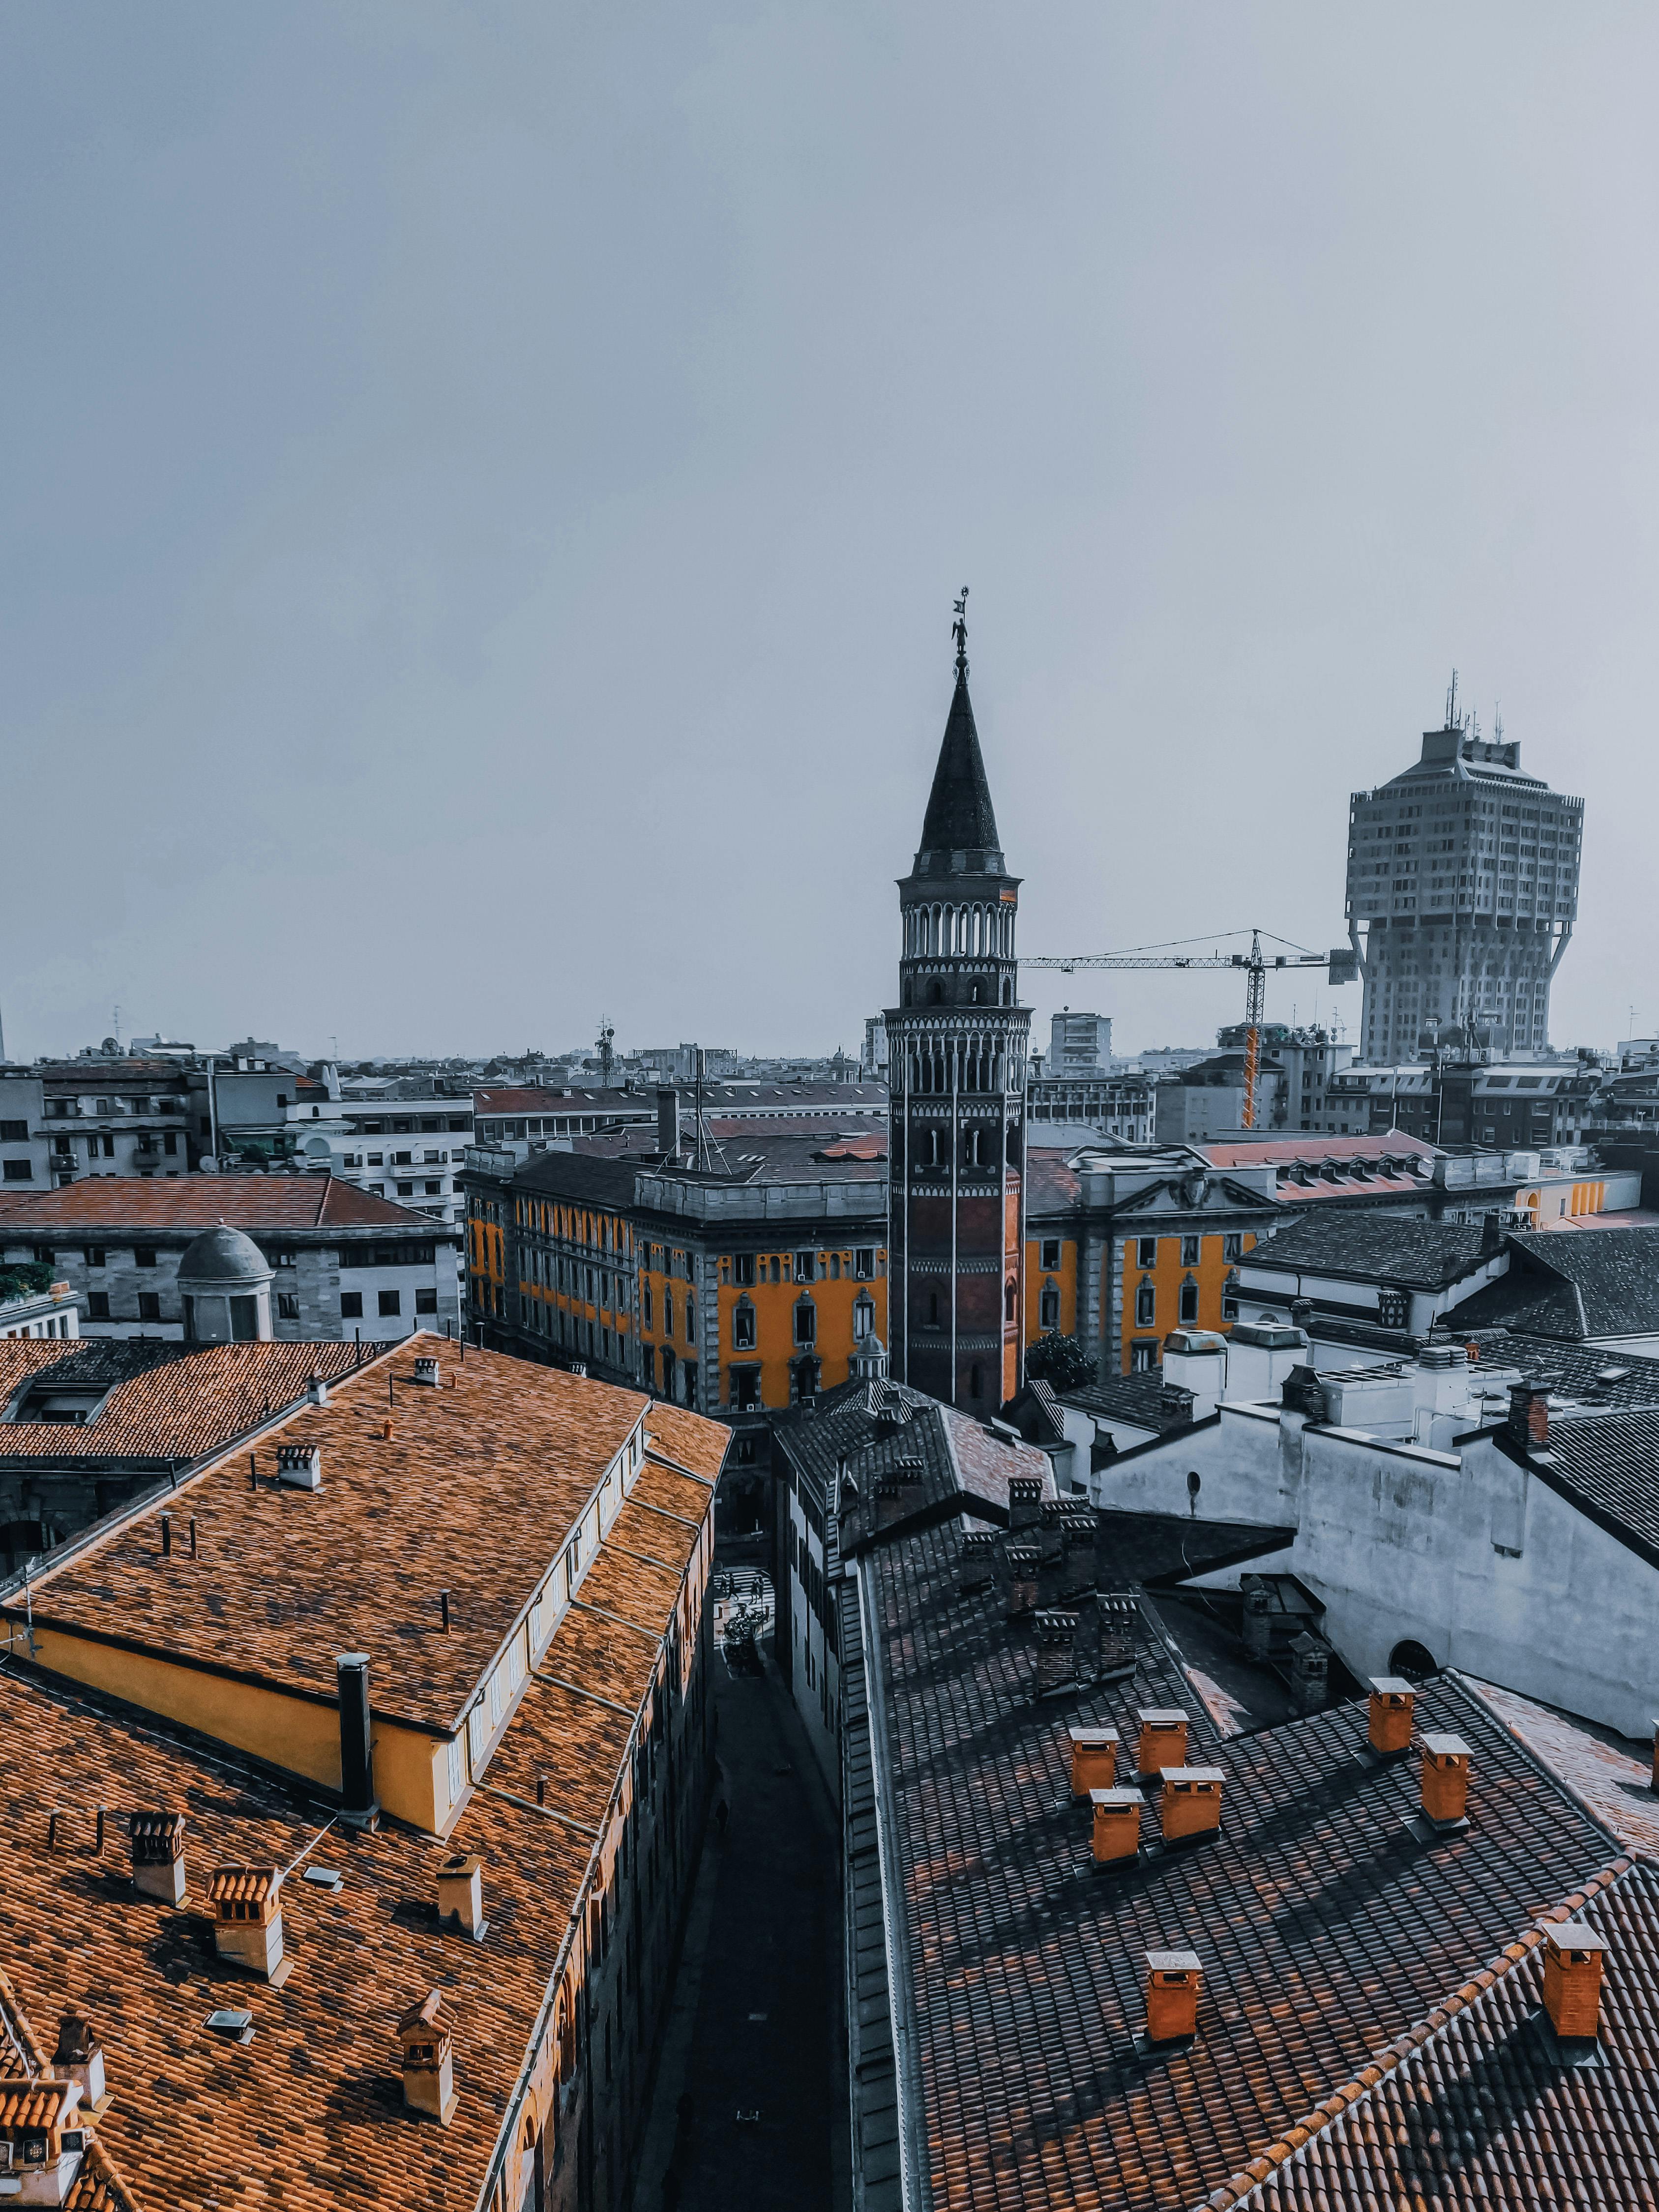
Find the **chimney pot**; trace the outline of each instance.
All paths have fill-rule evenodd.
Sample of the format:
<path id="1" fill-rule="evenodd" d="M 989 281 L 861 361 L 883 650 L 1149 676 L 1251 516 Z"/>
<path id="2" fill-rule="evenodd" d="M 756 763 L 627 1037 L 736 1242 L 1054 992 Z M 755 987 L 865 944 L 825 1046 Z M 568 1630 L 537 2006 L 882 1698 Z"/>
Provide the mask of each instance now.
<path id="1" fill-rule="evenodd" d="M 1371 1677 L 1368 1711 L 1367 1741 L 1372 1751 L 1384 1757 L 1399 1755 L 1409 1750 L 1414 1720 L 1415 1685 L 1402 1678 Z"/>
<path id="2" fill-rule="evenodd" d="M 1183 1766 L 1187 1757 L 1188 1717 L 1182 1709 L 1137 1709 L 1139 1727 L 1138 1771 L 1141 1776 L 1160 1775 L 1166 1768 Z"/>
<path id="3" fill-rule="evenodd" d="M 186 1891 L 184 1841 L 185 1815 L 166 1811 L 133 1812 L 129 1817 L 131 1858 L 134 1891 L 175 1906 L 183 1904 Z"/>
<path id="4" fill-rule="evenodd" d="M 1461 1826 L 1465 1820 L 1471 1756 L 1470 1747 L 1458 1736 L 1448 1734 L 1427 1734 L 1422 1739 L 1423 1757 L 1420 1775 L 1420 1794 L 1423 1812 L 1436 1827 L 1449 1828 Z"/>
<path id="5" fill-rule="evenodd" d="M 1118 1730 L 1110 1727 L 1083 1728 L 1073 1727 L 1067 1731 L 1070 1753 L 1070 1786 L 1073 1797 L 1079 1800 L 1097 1790 L 1109 1790 L 1115 1786 L 1117 1757 L 1121 1741 Z"/>
<path id="6" fill-rule="evenodd" d="M 172 1552 L 172 1516 L 164 1512 L 160 1515 L 161 1548 L 163 1558 L 170 1558 Z"/>
<path id="7" fill-rule="evenodd" d="M 428 1355 L 417 1355 L 414 1364 L 414 1378 L 416 1383 L 434 1389 L 441 1387 L 441 1375 L 440 1364 L 436 1357 Z"/>
<path id="8" fill-rule="evenodd" d="M 1203 1967 L 1196 1954 L 1188 1950 L 1146 1952 L 1146 2036 L 1152 2044 L 1190 2039 L 1195 2035 L 1197 2008 L 1202 1984 Z"/>
<path id="9" fill-rule="evenodd" d="M 1224 1771 L 1216 1767 L 1182 1765 L 1167 1767 L 1164 1770 L 1159 1800 L 1160 1825 L 1165 1843 L 1173 1843 L 1219 1832 Z"/>
<path id="10" fill-rule="evenodd" d="M 405 2012 L 398 2023 L 405 2108 L 447 2125 L 459 2102 L 453 2087 L 452 2041 L 447 2027 L 440 2024 L 441 1992 L 434 1988 L 420 2004 Z"/>
<path id="11" fill-rule="evenodd" d="M 319 1448 L 313 1444 L 279 1443 L 276 1448 L 277 1480 L 281 1485 L 315 1492 L 321 1486 Z"/>
<path id="12" fill-rule="evenodd" d="M 89 2019 L 82 2014 L 67 2014 L 60 2017 L 59 2035 L 52 2062 L 54 2076 L 79 2083 L 82 2100 L 88 2110 L 100 2109 L 107 2099 L 102 2046 Z"/>
<path id="13" fill-rule="evenodd" d="M 1007 1578 L 1006 1612 L 1010 1617 L 1030 1612 L 1036 1607 L 1041 1557 L 1036 1546 L 1007 1545 L 1004 1553 Z"/>
<path id="14" fill-rule="evenodd" d="M 1097 1787 L 1087 1792 L 1092 1808 L 1091 1850 L 1097 1865 L 1119 1864 L 1134 1860 L 1139 1854 L 1140 1822 L 1143 1801 L 1139 1791 L 1131 1787 Z"/>
<path id="15" fill-rule="evenodd" d="M 1600 2000 L 1606 1942 L 1596 1931 L 1580 1920 L 1547 1923 L 1544 1929 L 1544 2002 L 1558 2038 L 1572 2041 L 1594 2039 L 1598 2033 Z"/>
<path id="16" fill-rule="evenodd" d="M 1036 1526 L 1042 1520 L 1042 1479 L 1035 1475 L 1014 1474 L 1008 1480 L 1008 1529 L 1012 1533 Z"/>
<path id="17" fill-rule="evenodd" d="M 457 1852 L 446 1858 L 437 1868 L 436 1881 L 439 1918 L 445 1925 L 453 1924 L 476 1942 L 482 1941 L 489 1925 L 482 1913 L 482 1860 L 475 1855 Z"/>
<path id="18" fill-rule="evenodd" d="M 1549 1413 L 1547 1390 L 1536 1382 L 1527 1381 L 1510 1385 L 1507 1429 L 1511 1437 L 1523 1446 L 1539 1449 L 1547 1448 L 1549 1437 Z"/>
<path id="19" fill-rule="evenodd" d="M 311 1404 L 319 1407 L 325 1406 L 329 1403 L 328 1385 L 319 1370 L 313 1369 L 307 1382 L 307 1397 Z"/>
<path id="20" fill-rule="evenodd" d="M 216 1868 L 210 1878 L 207 1893 L 214 1909 L 216 1948 L 220 1957 L 241 1966 L 277 1986 L 286 1980 L 292 1964 L 284 1957 L 283 1922 L 280 1906 L 281 1874 L 275 1867 L 228 1864 Z"/>
<path id="21" fill-rule="evenodd" d="M 369 1703 L 369 1654 L 342 1653 L 336 1656 L 341 1754 L 341 1820 L 344 1826 L 362 1830 L 375 1826 L 380 1810 L 374 1793 L 372 1724 Z"/>
<path id="22" fill-rule="evenodd" d="M 994 1536 L 989 1532 L 969 1532 L 963 1536 L 958 1559 L 957 1589 L 963 1595 L 988 1588 L 994 1579 L 995 1568 Z M 1656 1771 L 1659 1771 L 1659 1750 L 1656 1750 Z"/>

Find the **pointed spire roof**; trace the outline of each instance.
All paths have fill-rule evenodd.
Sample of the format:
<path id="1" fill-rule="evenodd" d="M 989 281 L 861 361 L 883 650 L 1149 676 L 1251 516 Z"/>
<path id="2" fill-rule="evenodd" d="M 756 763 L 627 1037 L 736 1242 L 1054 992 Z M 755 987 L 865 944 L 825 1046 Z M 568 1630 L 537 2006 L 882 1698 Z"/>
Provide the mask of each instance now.
<path id="1" fill-rule="evenodd" d="M 923 825 L 916 866 L 922 872 L 928 856 L 943 856 L 945 867 L 952 866 L 949 855 L 963 854 L 964 866 L 975 872 L 1003 867 L 1000 840 L 968 688 L 964 589 L 956 605 L 952 635 L 956 643 L 955 687 Z"/>

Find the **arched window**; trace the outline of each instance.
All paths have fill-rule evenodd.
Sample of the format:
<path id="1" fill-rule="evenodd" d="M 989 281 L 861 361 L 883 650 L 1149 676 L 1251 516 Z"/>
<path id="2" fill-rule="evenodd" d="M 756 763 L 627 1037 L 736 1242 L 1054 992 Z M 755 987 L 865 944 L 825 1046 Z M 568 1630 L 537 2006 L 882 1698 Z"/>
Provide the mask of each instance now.
<path id="1" fill-rule="evenodd" d="M 1137 1286 L 1135 1295 L 1135 1323 L 1137 1327 L 1146 1328 L 1154 1326 L 1156 1316 L 1156 1297 L 1155 1286 L 1150 1282 L 1142 1280 Z"/>
<path id="2" fill-rule="evenodd" d="M 1180 1285 L 1178 1306 L 1178 1318 L 1182 1324 L 1195 1323 L 1199 1318 L 1199 1285 L 1192 1277 L 1188 1276 Z"/>
<path id="3" fill-rule="evenodd" d="M 977 1006 L 985 1003 L 986 987 L 982 979 L 975 979 L 972 987 L 971 1003 Z"/>
<path id="4" fill-rule="evenodd" d="M 930 1291 L 927 1296 L 927 1326 L 936 1328 L 939 1325 L 939 1294 L 935 1291 Z"/>
<path id="5" fill-rule="evenodd" d="M 969 1388 L 970 1396 L 976 1400 L 982 1395 L 981 1368 L 977 1362 L 969 1366 Z"/>
<path id="6" fill-rule="evenodd" d="M 1419 1683 L 1438 1672 L 1438 1664 L 1425 1647 L 1415 1639 L 1405 1639 L 1396 1644 L 1389 1654 L 1389 1673 Z"/>
<path id="7" fill-rule="evenodd" d="M 1045 1279 L 1041 1291 L 1039 1301 L 1039 1324 L 1045 1332 L 1055 1331 L 1059 1328 L 1060 1312 L 1060 1296 L 1058 1285 L 1051 1278 Z"/>
<path id="8" fill-rule="evenodd" d="M 671 1339 L 674 1334 L 674 1300 L 672 1290 L 665 1286 L 663 1296 L 663 1333 Z"/>
<path id="9" fill-rule="evenodd" d="M 1005 979 L 1002 985 L 1002 1003 L 1006 1006 L 1012 1006 L 1013 1002 L 1013 989 L 1012 979 Z"/>
<path id="10" fill-rule="evenodd" d="M 684 1297 L 684 1331 L 687 1342 L 696 1345 L 696 1311 L 695 1297 L 689 1291 Z"/>
<path id="11" fill-rule="evenodd" d="M 1014 1281 L 1010 1280 L 1005 1284 L 1005 1322 L 1011 1323 L 1016 1320 L 1017 1287 Z"/>
<path id="12" fill-rule="evenodd" d="M 942 1003 L 943 996 L 942 985 L 935 979 L 930 982 L 928 988 L 928 1004 L 938 1005 Z"/>

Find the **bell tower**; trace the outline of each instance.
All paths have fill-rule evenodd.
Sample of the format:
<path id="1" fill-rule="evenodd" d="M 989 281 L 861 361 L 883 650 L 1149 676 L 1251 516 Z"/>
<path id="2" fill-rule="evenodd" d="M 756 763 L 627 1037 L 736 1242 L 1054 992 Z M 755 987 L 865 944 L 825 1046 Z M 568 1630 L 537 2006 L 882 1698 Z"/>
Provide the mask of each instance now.
<path id="1" fill-rule="evenodd" d="M 889 1011 L 891 1369 L 896 1378 L 965 1411 L 988 1417 L 1018 1390 L 1023 1375 L 1024 1222 L 1026 1064 L 1030 1010 L 1018 1005 L 1015 935 L 1018 883 L 1005 866 L 968 689 L 964 592 L 956 606 L 955 687 L 913 870 L 898 883 L 902 933 L 898 1006 Z"/>

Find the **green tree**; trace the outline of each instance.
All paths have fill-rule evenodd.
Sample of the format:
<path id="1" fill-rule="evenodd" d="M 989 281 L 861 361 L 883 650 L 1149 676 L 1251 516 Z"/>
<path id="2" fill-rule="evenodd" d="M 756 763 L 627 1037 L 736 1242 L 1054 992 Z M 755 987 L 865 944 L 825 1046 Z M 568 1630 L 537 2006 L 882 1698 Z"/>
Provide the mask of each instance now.
<path id="1" fill-rule="evenodd" d="M 1095 1382 L 1097 1375 L 1097 1361 L 1075 1337 L 1048 1331 L 1026 1349 L 1025 1369 L 1028 1378 L 1045 1380 L 1059 1394 Z"/>

